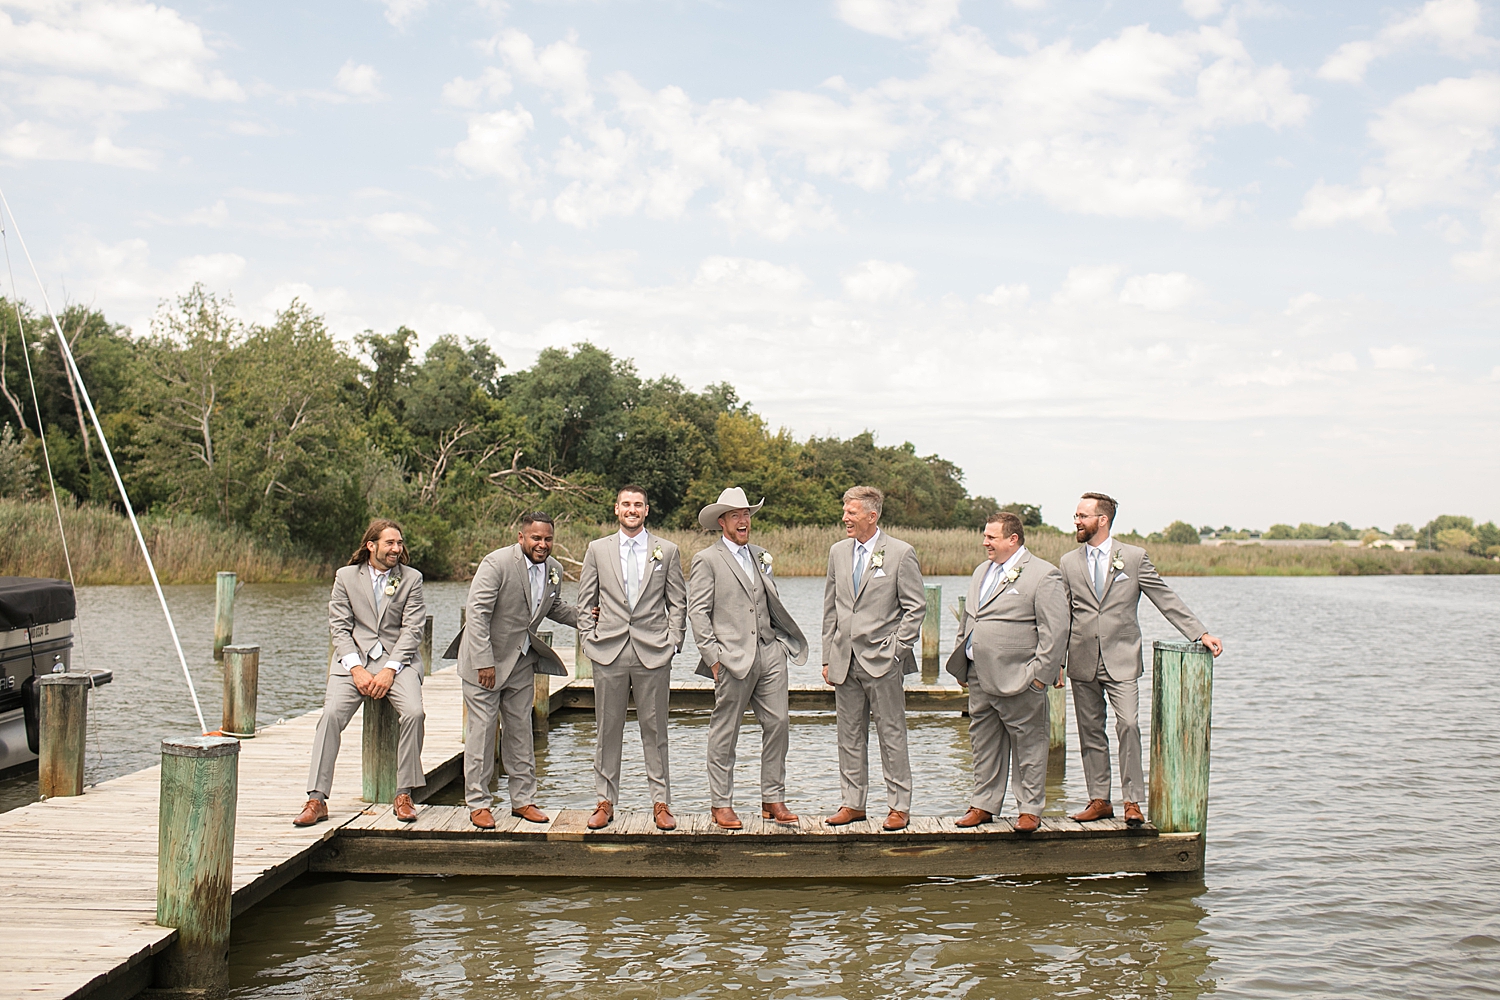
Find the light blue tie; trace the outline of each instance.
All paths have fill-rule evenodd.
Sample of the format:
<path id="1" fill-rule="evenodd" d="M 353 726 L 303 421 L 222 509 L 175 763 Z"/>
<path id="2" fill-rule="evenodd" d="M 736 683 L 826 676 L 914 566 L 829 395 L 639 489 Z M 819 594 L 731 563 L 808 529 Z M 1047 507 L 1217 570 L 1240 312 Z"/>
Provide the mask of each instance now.
<path id="1" fill-rule="evenodd" d="M 863 544 L 857 542 L 854 550 L 853 571 L 853 586 L 856 593 L 858 593 L 863 574 L 865 550 Z"/>

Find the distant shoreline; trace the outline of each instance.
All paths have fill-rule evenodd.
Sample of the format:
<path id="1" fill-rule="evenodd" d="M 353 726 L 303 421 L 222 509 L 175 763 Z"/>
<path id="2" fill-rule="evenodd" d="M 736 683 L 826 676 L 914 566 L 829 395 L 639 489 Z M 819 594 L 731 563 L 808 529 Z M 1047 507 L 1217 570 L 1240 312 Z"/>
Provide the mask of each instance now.
<path id="1" fill-rule="evenodd" d="M 1471 575 L 1500 573 L 1500 561 L 1460 553 L 1324 546 L 1196 545 L 1145 543 L 1154 565 L 1165 576 L 1294 576 Z M 227 527 L 199 518 L 145 517 L 141 523 L 163 584 L 210 584 L 218 571 L 235 571 L 243 583 L 330 581 L 336 564 L 310 555 L 280 551 L 239 528 Z M 127 520 L 102 508 L 82 507 L 63 511 L 76 575 L 80 585 L 121 585 L 150 583 Z M 52 507 L 43 501 L 0 500 L 0 529 L 10 544 L 0 549 L 0 575 L 68 578 Z M 828 547 L 844 535 L 840 527 L 766 526 L 755 528 L 751 539 L 771 552 L 779 576 L 822 576 L 826 572 Z M 926 576 L 967 576 L 984 557 L 977 529 L 905 529 L 892 526 L 890 532 L 914 545 Z M 574 576 L 588 542 L 613 530 L 611 525 L 559 524 L 556 553 Z M 1027 547 L 1052 563 L 1077 544 L 1071 535 L 1047 528 L 1031 530 Z M 514 535 L 500 531 L 474 534 L 464 540 L 471 562 L 452 578 L 460 579 L 489 549 L 512 542 Z M 685 562 L 714 539 L 702 531 L 650 529 L 680 545 Z"/>

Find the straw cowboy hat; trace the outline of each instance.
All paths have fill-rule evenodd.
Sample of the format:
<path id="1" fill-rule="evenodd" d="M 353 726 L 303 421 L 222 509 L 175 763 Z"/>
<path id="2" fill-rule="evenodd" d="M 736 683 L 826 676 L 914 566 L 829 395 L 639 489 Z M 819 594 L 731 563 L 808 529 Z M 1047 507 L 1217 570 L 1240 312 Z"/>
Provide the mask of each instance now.
<path id="1" fill-rule="evenodd" d="M 751 505 L 742 487 L 731 487 L 722 491 L 717 502 L 704 507 L 699 514 L 699 522 L 702 527 L 709 530 L 718 530 L 718 518 L 727 512 L 740 509 L 748 509 L 752 516 L 759 511 L 764 504 L 764 498 L 758 503 Z"/>

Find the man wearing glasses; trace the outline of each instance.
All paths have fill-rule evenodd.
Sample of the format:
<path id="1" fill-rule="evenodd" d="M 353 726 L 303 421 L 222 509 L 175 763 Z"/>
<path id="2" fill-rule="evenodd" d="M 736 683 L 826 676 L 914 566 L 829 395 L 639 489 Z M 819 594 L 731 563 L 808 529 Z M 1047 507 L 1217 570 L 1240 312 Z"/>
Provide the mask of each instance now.
<path id="1" fill-rule="evenodd" d="M 1223 651 L 1221 640 L 1210 634 L 1158 574 L 1143 548 L 1121 542 L 1110 535 L 1118 503 L 1104 493 L 1084 493 L 1075 513 L 1076 538 L 1083 546 L 1063 555 L 1058 564 L 1068 593 L 1071 621 L 1066 674 L 1071 681 L 1083 766 L 1090 803 L 1071 818 L 1084 823 L 1113 817 L 1108 738 L 1106 732 L 1106 700 L 1114 712 L 1125 821 L 1132 828 L 1145 822 L 1140 806 L 1145 792 L 1139 724 L 1139 678 L 1143 668 L 1138 602 L 1143 592 L 1170 623 L 1190 640 L 1201 641 L 1216 657 Z"/>

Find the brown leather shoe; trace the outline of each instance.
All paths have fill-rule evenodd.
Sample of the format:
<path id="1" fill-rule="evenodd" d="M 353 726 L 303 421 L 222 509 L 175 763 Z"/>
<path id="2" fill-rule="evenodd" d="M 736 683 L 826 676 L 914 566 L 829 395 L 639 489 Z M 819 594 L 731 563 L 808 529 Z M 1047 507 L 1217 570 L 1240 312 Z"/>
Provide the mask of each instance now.
<path id="1" fill-rule="evenodd" d="M 512 809 L 512 815 L 521 818 L 526 821 L 533 823 L 543 824 L 549 822 L 549 817 L 540 811 L 535 804 L 528 804 L 519 809 Z"/>
<path id="2" fill-rule="evenodd" d="M 594 812 L 586 824 L 587 828 L 593 830 L 602 829 L 612 821 L 613 815 L 613 806 L 608 800 L 600 800 Z"/>
<path id="3" fill-rule="evenodd" d="M 722 829 L 731 830 L 741 830 L 744 826 L 731 807 L 713 807 L 711 811 L 711 817 L 713 822 Z"/>
<path id="4" fill-rule="evenodd" d="M 964 828 L 973 827 L 993 821 L 993 813 L 974 807 L 970 807 L 963 817 L 954 822 L 956 826 Z"/>
<path id="5" fill-rule="evenodd" d="M 887 818 L 882 825 L 882 829 L 888 832 L 895 832 L 906 828 L 909 823 L 909 813 L 896 810 L 891 810 Z"/>
<path id="6" fill-rule="evenodd" d="M 417 814 L 411 795 L 403 793 L 396 796 L 393 803 L 393 812 L 397 821 L 408 823 L 417 821 Z"/>
<path id="7" fill-rule="evenodd" d="M 676 829 L 677 825 L 668 805 L 662 802 L 658 802 L 653 805 L 654 820 L 656 826 L 659 830 L 668 831 Z"/>
<path id="8" fill-rule="evenodd" d="M 480 829 L 489 830 L 495 829 L 496 825 L 491 809 L 485 808 L 475 810 L 471 810 L 471 823 L 476 827 Z"/>
<path id="9" fill-rule="evenodd" d="M 1074 814 L 1069 818 L 1081 823 L 1113 818 L 1114 810 L 1109 800 L 1101 799 L 1091 799 L 1086 808 L 1078 813 Z"/>
<path id="10" fill-rule="evenodd" d="M 1138 827 L 1144 824 L 1145 819 L 1138 804 L 1133 802 L 1124 802 L 1124 818 L 1127 826 L 1133 828 Z"/>
<path id="11" fill-rule="evenodd" d="M 318 822 L 327 820 L 328 816 L 326 801 L 310 798 L 299 815 L 293 821 L 294 825 L 300 827 L 310 826 Z"/>
<path id="12" fill-rule="evenodd" d="M 1031 833 L 1037 830 L 1040 825 L 1040 818 L 1038 815 L 1029 813 L 1021 813 L 1013 825 L 1016 832 L 1021 833 Z"/>
<path id="13" fill-rule="evenodd" d="M 797 815 L 789 811 L 783 802 L 769 803 L 762 802 L 762 819 L 770 819 L 779 824 L 790 825 L 798 823 L 799 819 Z"/>
<path id="14" fill-rule="evenodd" d="M 834 815 L 825 819 L 825 824 L 832 826 L 839 826 L 846 825 L 867 819 L 866 812 L 862 810 L 856 810 L 843 805 Z"/>

